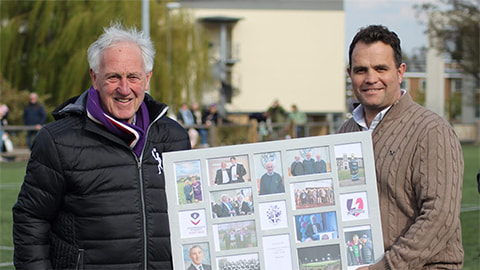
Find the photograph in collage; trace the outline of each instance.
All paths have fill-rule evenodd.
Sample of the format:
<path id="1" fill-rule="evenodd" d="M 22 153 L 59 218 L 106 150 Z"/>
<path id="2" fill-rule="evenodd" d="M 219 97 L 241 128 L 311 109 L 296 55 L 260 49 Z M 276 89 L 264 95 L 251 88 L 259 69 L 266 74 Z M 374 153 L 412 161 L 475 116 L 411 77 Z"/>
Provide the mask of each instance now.
<path id="1" fill-rule="evenodd" d="M 331 212 L 326 212 L 294 216 L 295 226 L 296 230 L 297 242 L 306 242 L 336 239 L 338 238 L 338 231 L 336 214 L 335 210 Z"/>
<path id="2" fill-rule="evenodd" d="M 315 148 L 304 148 L 292 150 L 287 151 L 286 160 L 289 165 L 288 170 L 289 176 L 292 177 L 313 174 L 317 174 L 331 172 L 331 166 L 330 155 L 327 147 L 317 147 Z"/>
<path id="3" fill-rule="evenodd" d="M 255 220 L 249 221 L 243 221 L 239 222 L 225 223 L 213 225 L 213 230 L 216 246 L 216 250 L 219 251 L 237 249 L 242 249 L 246 248 L 257 247 L 257 234 L 255 226 Z"/>
<path id="4" fill-rule="evenodd" d="M 192 161 L 178 162 L 174 164 L 175 170 L 175 178 L 177 185 L 178 203 L 181 204 L 199 203 L 203 201 L 203 192 L 201 175 L 200 162 L 199 160 L 194 160 Z"/>
<path id="5" fill-rule="evenodd" d="M 265 195 L 276 194 L 285 192 L 285 188 L 284 181 L 282 173 L 282 163 L 281 159 L 280 152 L 268 152 L 264 153 L 255 155 L 255 163 L 257 183 L 259 192 L 258 195 Z"/>
<path id="6" fill-rule="evenodd" d="M 251 182 L 249 163 L 247 155 L 236 155 L 225 157 L 220 158 L 208 159 L 207 163 L 208 165 L 208 173 L 209 185 L 216 185 L 233 184 L 240 183 Z"/>
<path id="7" fill-rule="evenodd" d="M 341 188 L 342 187 L 361 185 L 366 183 L 364 167 L 364 161 L 361 143 L 353 143 L 349 144 L 334 145 L 335 157 L 335 161 L 338 173 L 338 177 Z"/>
<path id="8" fill-rule="evenodd" d="M 294 210 L 301 209 L 321 207 L 335 205 L 335 200 L 334 191 L 332 179 L 323 179 L 325 180 L 320 180 L 300 182 L 296 182 L 290 184 L 292 207 Z"/>
<path id="9" fill-rule="evenodd" d="M 199 269 L 210 270 L 213 268 L 211 266 L 210 251 L 208 243 L 196 243 L 183 246 L 184 263 L 186 270 L 195 270 Z"/>
<path id="10" fill-rule="evenodd" d="M 299 269 L 318 270 L 322 270 L 326 269 L 333 270 L 341 270 L 341 256 L 340 249 L 339 245 L 326 245 L 322 246 L 317 246 L 301 248 L 297 250 L 299 265 Z"/>
<path id="11" fill-rule="evenodd" d="M 212 216 L 215 220 L 217 218 L 239 216 L 250 215 L 254 214 L 254 208 L 252 192 L 252 188 L 241 188 L 237 189 L 233 189 L 211 192 L 211 198 Z"/>
<path id="12" fill-rule="evenodd" d="M 367 226 L 361 226 L 355 227 L 345 228 L 344 232 L 345 236 L 345 248 L 347 251 L 347 264 L 349 267 L 349 269 L 354 269 L 362 265 L 368 265 L 374 263 L 375 258 L 374 253 L 374 247 L 372 237 L 372 232 L 370 226 L 366 225 Z"/>

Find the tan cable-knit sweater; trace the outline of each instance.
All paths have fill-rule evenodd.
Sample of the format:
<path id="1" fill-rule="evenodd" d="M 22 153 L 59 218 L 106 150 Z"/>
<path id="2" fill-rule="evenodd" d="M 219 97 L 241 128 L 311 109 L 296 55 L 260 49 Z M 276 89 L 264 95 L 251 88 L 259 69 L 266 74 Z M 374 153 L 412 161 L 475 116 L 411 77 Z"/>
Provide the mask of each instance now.
<path id="1" fill-rule="evenodd" d="M 385 255 L 382 260 L 369 267 L 373 269 L 462 269 L 463 254 L 460 218 L 460 211 L 463 176 L 463 160 L 461 146 L 455 133 L 449 124 L 444 119 L 414 102 L 409 94 L 405 93 L 391 108 L 372 134 L 380 209 L 385 250 Z M 360 127 L 352 119 L 346 121 L 339 129 L 339 133 L 360 131 Z"/>

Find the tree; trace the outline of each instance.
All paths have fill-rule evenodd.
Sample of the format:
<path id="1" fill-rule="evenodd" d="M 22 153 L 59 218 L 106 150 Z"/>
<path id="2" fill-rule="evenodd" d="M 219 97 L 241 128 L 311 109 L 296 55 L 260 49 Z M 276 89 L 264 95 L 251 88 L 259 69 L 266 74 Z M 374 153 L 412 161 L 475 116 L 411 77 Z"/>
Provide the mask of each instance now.
<path id="1" fill-rule="evenodd" d="M 439 51 L 443 52 L 459 64 L 464 72 L 474 77 L 477 81 L 480 80 L 480 19 L 479 0 L 439 0 L 440 5 L 429 3 L 414 6 L 419 14 L 425 13 L 428 16 L 418 16 L 419 18 L 426 17 L 430 21 L 422 23 L 428 24 L 427 33 L 432 40 L 438 40 L 432 45 Z"/>
<path id="2" fill-rule="evenodd" d="M 58 105 L 69 97 L 80 94 L 91 85 L 86 54 L 88 47 L 102 32 L 104 27 L 118 21 L 129 27 L 141 28 L 141 1 L 2 1 L 0 8 L 0 15 L 2 19 L 0 26 L 0 73 L 11 85 L 15 89 L 33 91 L 43 95 L 50 94 L 50 99 L 45 102 L 52 105 Z M 155 59 L 154 74 L 152 78 L 150 94 L 159 100 L 170 105 L 177 106 L 185 101 L 200 100 L 201 93 L 207 89 L 210 82 L 208 56 L 208 41 L 188 12 L 181 10 L 170 15 L 172 27 L 167 27 L 166 19 L 168 14 L 164 1 L 150 1 L 150 35 L 157 52 Z M 168 65 L 167 32 L 171 30 L 172 42 L 172 63 Z"/>

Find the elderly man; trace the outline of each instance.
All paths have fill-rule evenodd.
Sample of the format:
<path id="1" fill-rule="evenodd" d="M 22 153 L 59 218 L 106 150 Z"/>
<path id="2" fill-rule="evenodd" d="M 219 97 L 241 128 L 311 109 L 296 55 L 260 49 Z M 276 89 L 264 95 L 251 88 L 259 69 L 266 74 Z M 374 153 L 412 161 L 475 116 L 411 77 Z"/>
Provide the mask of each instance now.
<path id="1" fill-rule="evenodd" d="M 133 28 L 128 30 L 117 24 L 108 28 L 88 49 L 88 57 L 92 86 L 80 96 L 68 100 L 54 112 L 55 121 L 42 128 L 37 136 L 26 171 L 26 176 L 13 211 L 14 265 L 19 269 L 173 269 L 164 175 L 161 156 L 162 152 L 190 149 L 189 139 L 185 130 L 175 121 L 167 117 L 167 105 L 156 102 L 147 92 L 152 74 L 155 51 L 149 38 Z"/>

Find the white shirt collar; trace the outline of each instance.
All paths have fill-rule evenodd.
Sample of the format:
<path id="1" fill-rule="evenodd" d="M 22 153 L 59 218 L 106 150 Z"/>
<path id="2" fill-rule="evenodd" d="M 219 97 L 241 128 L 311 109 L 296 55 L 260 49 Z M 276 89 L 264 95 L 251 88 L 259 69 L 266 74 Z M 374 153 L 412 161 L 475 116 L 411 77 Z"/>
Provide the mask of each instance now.
<path id="1" fill-rule="evenodd" d="M 376 115 L 371 124 L 368 128 L 365 119 L 364 109 L 362 105 L 361 104 L 355 108 L 352 112 L 354 121 L 361 127 L 363 131 L 370 130 L 374 130 L 378 125 L 384 117 L 385 115 L 391 107 L 391 106 L 388 107 L 383 110 Z M 406 92 L 406 90 L 402 89 L 401 90 L 401 95 L 403 96 Z"/>

